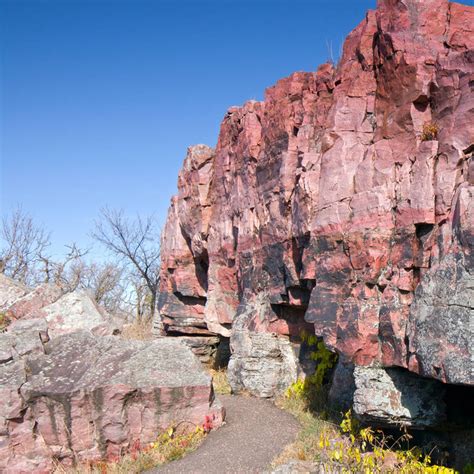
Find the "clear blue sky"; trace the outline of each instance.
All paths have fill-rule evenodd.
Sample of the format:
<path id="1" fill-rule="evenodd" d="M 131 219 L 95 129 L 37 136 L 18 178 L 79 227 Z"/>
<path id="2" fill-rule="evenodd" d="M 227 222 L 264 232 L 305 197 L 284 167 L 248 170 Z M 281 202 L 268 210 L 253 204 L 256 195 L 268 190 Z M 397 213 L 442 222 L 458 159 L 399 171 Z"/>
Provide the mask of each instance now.
<path id="1" fill-rule="evenodd" d="M 344 38 L 363 18 L 366 10 L 375 7 L 375 0 L 224 0 L 126 1 L 13 0 L 0 2 L 2 74 L 1 117 L 2 122 L 1 175 L 1 215 L 19 204 L 50 230 L 56 247 L 72 241 L 86 246 L 93 220 L 102 206 L 122 208 L 128 213 L 155 213 L 160 221 L 164 220 L 171 196 L 176 190 L 177 175 L 188 145 L 199 143 L 215 145 L 220 122 L 227 108 L 250 99 L 261 99 L 265 88 L 294 71 L 313 70 L 328 58 L 328 43 L 332 43 L 336 56 Z"/>

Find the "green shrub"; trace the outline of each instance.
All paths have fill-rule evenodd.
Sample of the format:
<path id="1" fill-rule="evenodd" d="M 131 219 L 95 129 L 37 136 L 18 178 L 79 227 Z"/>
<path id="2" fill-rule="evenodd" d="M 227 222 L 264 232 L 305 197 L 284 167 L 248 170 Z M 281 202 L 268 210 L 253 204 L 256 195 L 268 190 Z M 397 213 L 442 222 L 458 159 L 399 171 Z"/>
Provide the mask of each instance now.
<path id="1" fill-rule="evenodd" d="M 304 379 L 299 379 L 289 387 L 285 393 L 286 399 L 298 398 L 306 401 L 309 408 L 317 411 L 326 404 L 326 387 L 324 386 L 330 372 L 337 362 L 337 354 L 332 352 L 325 346 L 323 341 L 313 334 L 309 334 L 303 330 L 300 336 L 302 343 L 308 346 L 310 353 L 310 359 L 316 362 L 315 372 L 306 376 Z"/>

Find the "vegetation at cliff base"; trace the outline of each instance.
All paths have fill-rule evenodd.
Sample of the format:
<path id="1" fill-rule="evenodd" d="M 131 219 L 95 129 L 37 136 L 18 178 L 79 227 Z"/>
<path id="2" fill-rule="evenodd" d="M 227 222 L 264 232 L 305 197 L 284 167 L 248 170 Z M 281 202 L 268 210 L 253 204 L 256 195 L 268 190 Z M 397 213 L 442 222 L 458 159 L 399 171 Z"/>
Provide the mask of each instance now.
<path id="1" fill-rule="evenodd" d="M 54 474 L 138 474 L 166 463 L 180 459 L 188 453 L 193 451 L 198 448 L 204 439 L 207 433 L 212 427 L 205 423 L 203 426 L 199 426 L 189 432 L 180 433 L 179 426 L 171 427 L 157 437 L 156 441 L 142 447 L 136 442 L 132 447 L 129 453 L 113 461 L 107 462 L 104 461 L 92 462 L 72 468 L 66 468 L 58 463 Z"/>
<path id="2" fill-rule="evenodd" d="M 227 395 L 231 394 L 231 388 L 227 378 L 227 369 L 210 369 L 210 373 L 212 377 L 212 381 L 215 393 L 219 395 Z"/>
<path id="3" fill-rule="evenodd" d="M 353 416 L 351 411 L 346 412 L 339 423 L 334 422 L 338 415 L 333 413 L 330 421 L 325 410 L 327 403 L 327 387 L 323 386 L 315 392 L 308 394 L 301 381 L 297 381 L 287 391 L 284 396 L 277 400 L 277 405 L 293 414 L 300 422 L 302 427 L 297 440 L 283 451 L 274 461 L 273 466 L 275 467 L 293 460 L 314 462 L 329 472 L 352 473 L 387 473 L 420 474 L 424 473 L 441 474 L 455 474 L 455 470 L 443 466 L 433 465 L 431 455 L 424 453 L 417 447 L 408 447 L 411 437 L 407 432 L 394 440 L 379 430 L 375 431 L 369 427 L 362 428 Z M 319 407 L 316 411 L 310 408 L 308 400 L 311 400 L 311 407 Z"/>
<path id="4" fill-rule="evenodd" d="M 433 465 L 431 455 L 416 447 L 410 447 L 411 436 L 405 431 L 396 439 L 385 435 L 383 431 L 361 426 L 350 410 L 343 414 L 328 410 L 328 377 L 337 360 L 337 356 L 328 350 L 322 341 L 315 336 L 302 333 L 300 338 L 310 349 L 310 358 L 318 362 L 314 373 L 299 379 L 288 388 L 283 396 L 276 401 L 279 407 L 290 412 L 300 421 L 302 428 L 296 441 L 285 449 L 274 462 L 274 467 L 294 460 L 315 463 L 328 472 L 353 473 L 401 473 L 405 474 L 418 473 L 449 474 L 457 472 L 444 466 Z"/>
<path id="5" fill-rule="evenodd" d="M 421 136 L 421 141 L 428 141 L 437 140 L 439 131 L 439 128 L 437 124 L 433 122 L 428 122 L 423 125 L 423 128 Z"/>

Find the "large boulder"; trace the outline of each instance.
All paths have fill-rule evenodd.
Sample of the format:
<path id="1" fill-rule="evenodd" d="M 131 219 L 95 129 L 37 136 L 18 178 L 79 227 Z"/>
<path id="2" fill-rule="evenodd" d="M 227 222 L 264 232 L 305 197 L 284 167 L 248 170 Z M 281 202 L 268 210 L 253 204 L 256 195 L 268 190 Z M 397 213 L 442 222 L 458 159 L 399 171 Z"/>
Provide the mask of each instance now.
<path id="1" fill-rule="evenodd" d="M 20 321 L 15 324 L 10 326 L 7 331 L 0 333 L 0 363 L 5 363 L 22 357 L 32 353 L 43 353 L 43 344 L 49 341 L 47 322 L 43 319 L 29 319 Z"/>
<path id="2" fill-rule="evenodd" d="M 85 329 L 99 335 L 110 335 L 120 332 L 121 322 L 114 318 L 98 305 L 85 290 L 77 290 L 65 294 L 58 286 L 51 284 L 43 284 L 31 290 L 6 277 L 0 275 L 0 305 L 3 309 L 1 313 L 4 320 L 4 325 L 7 331 L 16 331 L 24 325 L 27 320 L 32 321 L 26 325 L 36 325 L 39 330 L 44 330 L 43 325 L 47 326 L 46 330 L 51 338 L 63 334 L 81 329 Z"/>
<path id="3" fill-rule="evenodd" d="M 432 380 L 422 378 L 403 369 L 396 368 L 388 369 L 368 367 L 356 367 L 354 371 L 354 377 L 356 389 L 354 395 L 354 413 L 365 422 L 380 426 L 395 427 L 408 427 L 418 429 L 422 429 L 442 426 L 447 418 L 446 406 L 445 402 L 446 390 L 442 383 Z"/>
<path id="4" fill-rule="evenodd" d="M 223 422 L 223 410 L 213 393 L 211 377 L 203 371 L 200 363 L 187 347 L 179 341 L 167 338 L 151 342 L 127 341 L 114 337 L 98 337 L 85 330 L 60 336 L 21 357 L 17 355 L 0 364 L 0 375 L 2 402 L 0 406 L 0 471 L 7 473 L 50 472 L 58 461 L 66 465 L 87 460 L 115 459 L 133 447 L 143 446 L 153 441 L 161 431 L 171 425 L 198 426 L 209 420 L 216 428 Z"/>
<path id="5" fill-rule="evenodd" d="M 39 316 L 39 312 L 42 308 L 56 302 L 64 294 L 61 288 L 57 285 L 44 283 L 40 285 L 27 293 L 8 306 L 7 315 L 9 319 L 14 320 L 25 318 L 35 318 Z"/>
<path id="6" fill-rule="evenodd" d="M 82 290 L 78 290 L 66 294 L 53 303 L 44 307 L 39 311 L 38 315 L 44 318 L 48 324 L 49 334 L 52 337 L 70 332 L 76 330 L 85 329 L 100 335 L 108 335 L 118 331 L 115 321 L 102 308 L 97 305 L 86 291 Z"/>
<path id="7" fill-rule="evenodd" d="M 291 343 L 286 339 L 273 334 L 242 331 L 234 331 L 231 340 L 231 348 L 233 352 L 228 367 L 228 380 L 233 392 L 238 393 L 244 391 L 259 397 L 268 398 L 282 393 L 291 383 L 296 381 L 298 373 L 297 360 Z"/>

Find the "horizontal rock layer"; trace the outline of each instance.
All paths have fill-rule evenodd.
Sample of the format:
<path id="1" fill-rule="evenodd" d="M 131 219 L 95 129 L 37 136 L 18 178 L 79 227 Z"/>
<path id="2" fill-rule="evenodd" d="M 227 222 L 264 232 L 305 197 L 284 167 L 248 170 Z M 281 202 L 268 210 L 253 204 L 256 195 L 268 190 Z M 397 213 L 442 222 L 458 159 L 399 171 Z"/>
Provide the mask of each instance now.
<path id="1" fill-rule="evenodd" d="M 457 384 L 474 384 L 473 356 L 474 324 L 472 291 L 474 226 L 474 92 L 474 8 L 442 0 L 380 0 L 376 11 L 371 11 L 346 39 L 339 65 L 324 64 L 315 72 L 292 74 L 266 91 L 264 102 L 251 101 L 229 109 L 223 121 L 216 150 L 200 145 L 190 148 L 179 176 L 177 196 L 173 197 L 162 240 L 162 267 L 159 306 L 162 321 L 169 334 L 231 335 L 232 356 L 231 371 L 238 387 L 254 383 L 255 363 L 248 355 L 248 339 L 241 332 L 274 334 L 291 340 L 309 323 L 329 347 L 357 365 L 399 366 L 422 375 Z"/>

